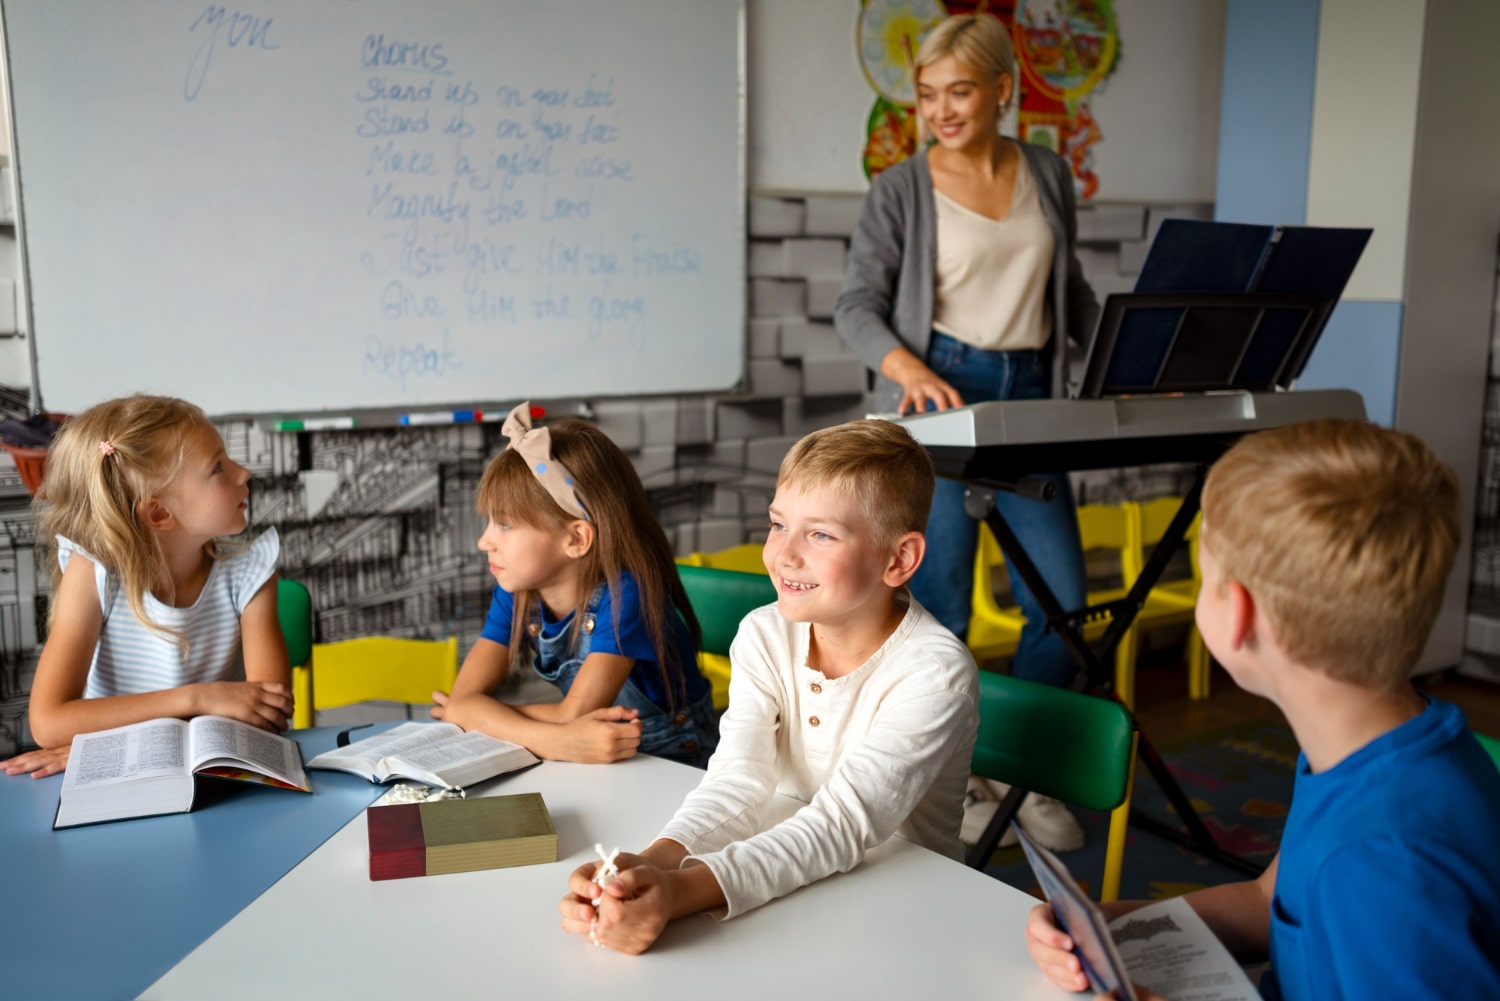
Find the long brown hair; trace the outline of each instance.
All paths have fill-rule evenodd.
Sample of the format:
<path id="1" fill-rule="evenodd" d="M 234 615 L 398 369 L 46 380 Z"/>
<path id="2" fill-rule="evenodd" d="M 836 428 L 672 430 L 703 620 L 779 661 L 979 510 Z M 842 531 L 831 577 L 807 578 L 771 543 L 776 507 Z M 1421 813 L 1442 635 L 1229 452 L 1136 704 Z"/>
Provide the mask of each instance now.
<path id="1" fill-rule="evenodd" d="M 608 585 L 617 633 L 619 625 L 619 583 L 622 572 L 629 572 L 635 579 L 646 630 L 656 654 L 670 710 L 686 699 L 686 674 L 691 665 L 680 663 L 670 616 L 680 613 L 688 626 L 695 648 L 701 644 L 701 630 L 676 570 L 672 549 L 652 509 L 639 478 L 626 455 L 599 429 L 578 418 L 563 418 L 548 424 L 553 459 L 571 472 L 575 489 L 594 529 L 594 543 L 580 561 L 572 634 L 575 645 L 588 599 L 601 582 Z M 488 464 L 475 497 L 477 513 L 496 522 L 562 529 L 574 521 L 540 485 L 519 452 L 507 448 Z M 540 599 L 534 591 L 515 593 L 510 647 L 514 656 L 526 639 L 525 628 Z"/>

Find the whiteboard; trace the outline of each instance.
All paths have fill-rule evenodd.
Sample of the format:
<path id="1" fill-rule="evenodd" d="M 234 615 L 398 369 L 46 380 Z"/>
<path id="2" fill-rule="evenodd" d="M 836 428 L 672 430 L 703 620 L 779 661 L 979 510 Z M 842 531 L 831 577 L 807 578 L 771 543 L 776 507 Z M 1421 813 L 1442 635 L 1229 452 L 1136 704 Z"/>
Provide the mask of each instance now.
<path id="1" fill-rule="evenodd" d="M 173 0 L 4 0 L 21 236 L 39 384 L 47 409 L 68 412 L 135 390 L 180 395 L 219 415 L 456 405 L 506 400 L 726 389 L 743 375 L 745 215 L 742 8 L 740 0 L 338 0 L 254 0 L 238 7 Z"/>

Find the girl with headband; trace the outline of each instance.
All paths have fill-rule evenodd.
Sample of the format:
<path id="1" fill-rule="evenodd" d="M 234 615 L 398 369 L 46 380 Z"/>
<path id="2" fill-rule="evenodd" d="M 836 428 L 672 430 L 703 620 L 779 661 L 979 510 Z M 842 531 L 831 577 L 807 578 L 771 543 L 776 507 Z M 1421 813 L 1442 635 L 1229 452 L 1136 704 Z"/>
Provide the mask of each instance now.
<path id="1" fill-rule="evenodd" d="M 293 710 L 289 661 L 277 615 L 278 536 L 271 529 L 249 544 L 228 541 L 247 527 L 250 471 L 227 457 L 220 435 L 199 408 L 179 399 L 139 395 L 98 404 L 65 422 L 50 448 L 37 514 L 37 541 L 56 546 L 48 635 L 39 660 L 30 697 L 30 727 L 40 749 L 0 763 L 11 774 L 30 772 L 37 778 L 63 770 L 73 736 L 163 717 L 226 716 L 271 731 L 285 730 Z"/>
<path id="2" fill-rule="evenodd" d="M 542 758 L 597 763 L 617 761 L 641 751 L 703 767 L 719 739 L 709 685 L 696 666 L 699 627 L 677 574 L 671 548 L 648 503 L 643 486 L 625 454 L 598 429 L 580 419 L 564 418 L 544 428 L 531 427 L 529 402 L 512 411 L 502 429 L 510 445 L 490 462 L 479 485 L 476 508 L 488 521 L 478 543 L 497 585 L 481 636 L 465 659 L 451 694 L 435 692 L 432 716 L 523 745 Z M 513 666 L 528 664 L 564 694 L 559 703 L 509 706 L 493 696 Z"/>

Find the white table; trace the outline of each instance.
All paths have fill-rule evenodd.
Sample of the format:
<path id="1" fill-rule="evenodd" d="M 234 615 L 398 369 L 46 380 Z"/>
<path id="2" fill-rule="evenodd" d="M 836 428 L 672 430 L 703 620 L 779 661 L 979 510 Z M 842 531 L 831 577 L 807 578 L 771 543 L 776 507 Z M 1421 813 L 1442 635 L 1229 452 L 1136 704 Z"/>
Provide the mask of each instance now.
<path id="1" fill-rule="evenodd" d="M 715 1001 L 815 997 L 879 999 L 997 997 L 1023 1001 L 1072 997 L 1046 983 L 1024 949 L 1023 928 L 1033 898 L 979 872 L 897 839 L 881 847 L 850 873 L 835 876 L 724 923 L 699 915 L 674 922 L 647 954 L 634 957 L 596 948 L 561 930 L 557 908 L 571 870 L 595 857 L 594 843 L 636 851 L 647 845 L 703 773 L 666 760 L 642 756 L 608 766 L 551 763 L 477 787 L 471 795 L 541 791 L 559 834 L 559 863 L 377 882 L 369 880 L 365 819 L 358 816 L 142 994 L 151 999 L 399 998 L 557 998 L 664 999 L 702 997 Z"/>

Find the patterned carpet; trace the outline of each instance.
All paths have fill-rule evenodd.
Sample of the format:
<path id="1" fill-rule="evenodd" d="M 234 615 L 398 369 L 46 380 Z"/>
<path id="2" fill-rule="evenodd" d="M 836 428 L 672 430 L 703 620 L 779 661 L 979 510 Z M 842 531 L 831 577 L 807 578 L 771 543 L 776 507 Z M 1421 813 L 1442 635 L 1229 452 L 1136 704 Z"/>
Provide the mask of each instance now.
<path id="1" fill-rule="evenodd" d="M 1297 746 L 1289 729 L 1260 722 L 1247 722 L 1157 745 L 1157 749 L 1221 848 L 1265 866 L 1274 855 L 1290 801 Z M 1132 825 L 1126 842 L 1120 899 L 1158 899 L 1246 877 L 1234 870 Z M 1087 834 L 1086 848 L 1060 856 L 1086 891 L 1095 894 L 1103 871 L 1108 815 L 1075 810 Z M 998 849 L 986 867 L 987 873 L 1039 896 L 1039 891 L 1019 848 Z M 1147 814 L 1178 826 L 1177 817 L 1149 772 L 1140 767 L 1132 802 Z"/>

